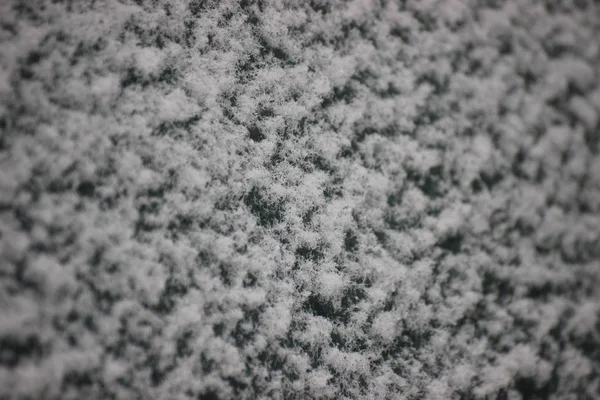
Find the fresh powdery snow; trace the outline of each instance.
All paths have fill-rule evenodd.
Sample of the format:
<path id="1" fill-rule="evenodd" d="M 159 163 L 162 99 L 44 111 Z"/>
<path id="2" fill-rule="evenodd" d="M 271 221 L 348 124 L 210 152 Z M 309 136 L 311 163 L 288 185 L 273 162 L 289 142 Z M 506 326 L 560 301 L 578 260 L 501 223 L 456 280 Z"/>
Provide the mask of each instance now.
<path id="1" fill-rule="evenodd" d="M 0 400 L 430 399 L 435 400 L 600 399 L 600 3 L 589 0 L 0 0 Z"/>

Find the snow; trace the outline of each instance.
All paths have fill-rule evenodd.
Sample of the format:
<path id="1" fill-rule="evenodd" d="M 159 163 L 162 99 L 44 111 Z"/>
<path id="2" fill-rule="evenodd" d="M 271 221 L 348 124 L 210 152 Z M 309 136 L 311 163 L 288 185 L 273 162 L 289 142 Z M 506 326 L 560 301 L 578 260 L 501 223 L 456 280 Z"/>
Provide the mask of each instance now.
<path id="1" fill-rule="evenodd" d="M 600 119 L 598 12 L 590 2 L 378 1 L 97 1 L 92 3 L 8 0 L 0 6 L 0 398 L 231 399 L 358 398 L 598 398 L 598 391 L 600 220 L 600 161 L 597 130 Z"/>

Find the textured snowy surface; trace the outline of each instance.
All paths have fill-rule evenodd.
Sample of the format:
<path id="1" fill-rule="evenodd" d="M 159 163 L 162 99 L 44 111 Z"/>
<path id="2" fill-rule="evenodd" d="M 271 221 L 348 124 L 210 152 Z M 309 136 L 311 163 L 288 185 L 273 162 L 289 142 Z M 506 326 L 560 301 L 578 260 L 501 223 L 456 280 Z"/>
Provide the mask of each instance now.
<path id="1" fill-rule="evenodd" d="M 0 9 L 0 399 L 600 399 L 600 11 L 591 0 L 439 1 L 330 1 L 103 0 L 71 1 L 1 0 Z"/>

